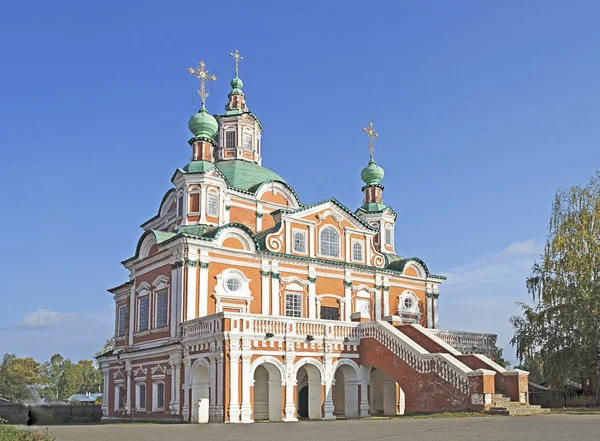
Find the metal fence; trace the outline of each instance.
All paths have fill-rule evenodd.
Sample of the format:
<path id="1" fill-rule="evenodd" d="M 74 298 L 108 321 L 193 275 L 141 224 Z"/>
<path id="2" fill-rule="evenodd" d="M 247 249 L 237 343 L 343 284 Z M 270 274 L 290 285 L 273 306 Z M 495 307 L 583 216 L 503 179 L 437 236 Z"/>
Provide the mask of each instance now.
<path id="1" fill-rule="evenodd" d="M 587 395 L 577 394 L 576 392 L 562 391 L 534 391 L 529 393 L 529 400 L 530 404 L 540 405 L 545 408 L 574 408 L 597 407 L 595 395 Z"/>
<path id="2" fill-rule="evenodd" d="M 55 424 L 82 423 L 87 423 L 100 421 L 102 414 L 102 409 L 101 405 L 60 405 L 38 406 L 12 405 L 0 406 L 0 418 L 4 419 L 10 424 L 50 425 Z"/>

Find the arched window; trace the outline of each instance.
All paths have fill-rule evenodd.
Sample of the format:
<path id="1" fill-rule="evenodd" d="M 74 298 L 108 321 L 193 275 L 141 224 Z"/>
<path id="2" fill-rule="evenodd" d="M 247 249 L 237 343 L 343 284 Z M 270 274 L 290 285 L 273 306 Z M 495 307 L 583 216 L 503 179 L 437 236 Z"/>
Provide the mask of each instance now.
<path id="1" fill-rule="evenodd" d="M 339 234 L 334 228 L 330 227 L 326 227 L 321 230 L 320 235 L 320 253 L 322 256 L 333 257 L 339 257 Z"/>
<path id="2" fill-rule="evenodd" d="M 299 253 L 306 253 L 306 247 L 305 232 L 303 231 L 298 230 L 294 230 L 293 235 L 293 251 Z"/>
<path id="3" fill-rule="evenodd" d="M 139 410 L 144 411 L 146 408 L 146 387 L 145 383 L 137 383 L 136 386 L 136 409 Z"/>
<path id="4" fill-rule="evenodd" d="M 352 260 L 355 261 L 363 261 L 363 257 L 362 244 L 358 241 L 353 243 L 352 248 Z"/>

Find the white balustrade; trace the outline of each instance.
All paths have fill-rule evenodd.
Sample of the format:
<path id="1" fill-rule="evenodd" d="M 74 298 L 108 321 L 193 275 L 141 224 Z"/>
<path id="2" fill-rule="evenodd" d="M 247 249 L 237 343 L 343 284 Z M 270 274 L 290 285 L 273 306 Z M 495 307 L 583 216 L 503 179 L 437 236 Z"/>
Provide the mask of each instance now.
<path id="1" fill-rule="evenodd" d="M 447 330 L 432 329 L 426 329 L 431 333 L 458 350 L 464 353 L 480 353 L 490 356 L 494 351 L 496 347 L 496 343 L 497 335 L 491 334 Z"/>

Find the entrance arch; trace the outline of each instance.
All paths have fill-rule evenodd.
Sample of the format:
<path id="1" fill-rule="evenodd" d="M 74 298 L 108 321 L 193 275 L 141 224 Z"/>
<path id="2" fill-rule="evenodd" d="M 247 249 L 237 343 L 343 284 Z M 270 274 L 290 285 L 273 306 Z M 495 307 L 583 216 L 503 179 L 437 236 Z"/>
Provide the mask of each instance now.
<path id="1" fill-rule="evenodd" d="M 253 381 L 253 408 L 255 421 L 265 420 L 272 421 L 282 421 L 282 395 L 283 365 L 277 360 L 272 357 L 261 358 L 255 361 L 251 370 Z"/>
<path id="2" fill-rule="evenodd" d="M 356 418 L 359 416 L 359 405 L 358 386 L 360 381 L 359 370 L 358 366 L 351 360 L 342 359 L 334 364 L 333 398 L 334 410 L 333 414 L 337 417 Z"/>
<path id="3" fill-rule="evenodd" d="M 206 359 L 199 359 L 192 365 L 190 380 L 189 378 L 191 389 L 191 423 L 198 423 L 198 400 L 204 398 L 209 399 L 210 395 L 210 375 L 209 364 Z M 214 406 L 214 403 L 209 403 L 211 407 Z"/>
<path id="4" fill-rule="evenodd" d="M 380 369 L 372 368 L 369 374 L 369 401 L 370 405 L 369 411 L 371 415 L 379 415 L 390 416 L 402 414 L 404 409 L 400 407 L 403 396 L 403 391 L 392 377 Z"/>
<path id="5" fill-rule="evenodd" d="M 323 374 L 324 370 L 321 364 L 313 359 L 307 358 L 299 361 L 294 368 L 297 385 L 296 389 L 297 395 L 297 410 L 299 418 L 322 419 L 322 392 Z"/>

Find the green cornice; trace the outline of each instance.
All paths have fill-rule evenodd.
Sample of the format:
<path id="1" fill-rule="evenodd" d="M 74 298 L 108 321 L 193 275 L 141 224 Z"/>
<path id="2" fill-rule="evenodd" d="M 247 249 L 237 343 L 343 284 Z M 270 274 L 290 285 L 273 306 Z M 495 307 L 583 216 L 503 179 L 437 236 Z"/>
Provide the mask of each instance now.
<path id="1" fill-rule="evenodd" d="M 347 289 L 348 288 L 352 287 L 352 281 L 344 281 L 344 285 Z"/>
<path id="2" fill-rule="evenodd" d="M 308 281 L 311 283 L 316 283 L 316 277 L 308 277 Z"/>
<path id="3" fill-rule="evenodd" d="M 272 274 L 271 273 L 270 271 L 265 271 L 261 270 L 260 273 L 261 276 L 264 277 L 268 277 Z"/>
<path id="4" fill-rule="evenodd" d="M 264 214 L 259 212 L 256 212 L 256 217 L 258 218 L 262 218 Z"/>
<path id="5" fill-rule="evenodd" d="M 200 262 L 200 268 L 203 269 L 207 269 L 209 266 L 209 262 Z"/>
<path id="6" fill-rule="evenodd" d="M 280 275 L 281 274 L 277 273 L 272 272 L 271 275 L 272 279 L 276 279 L 276 280 L 280 279 Z"/>
<path id="7" fill-rule="evenodd" d="M 197 261 L 193 260 L 188 260 L 187 263 L 189 267 L 196 267 L 197 263 Z"/>

